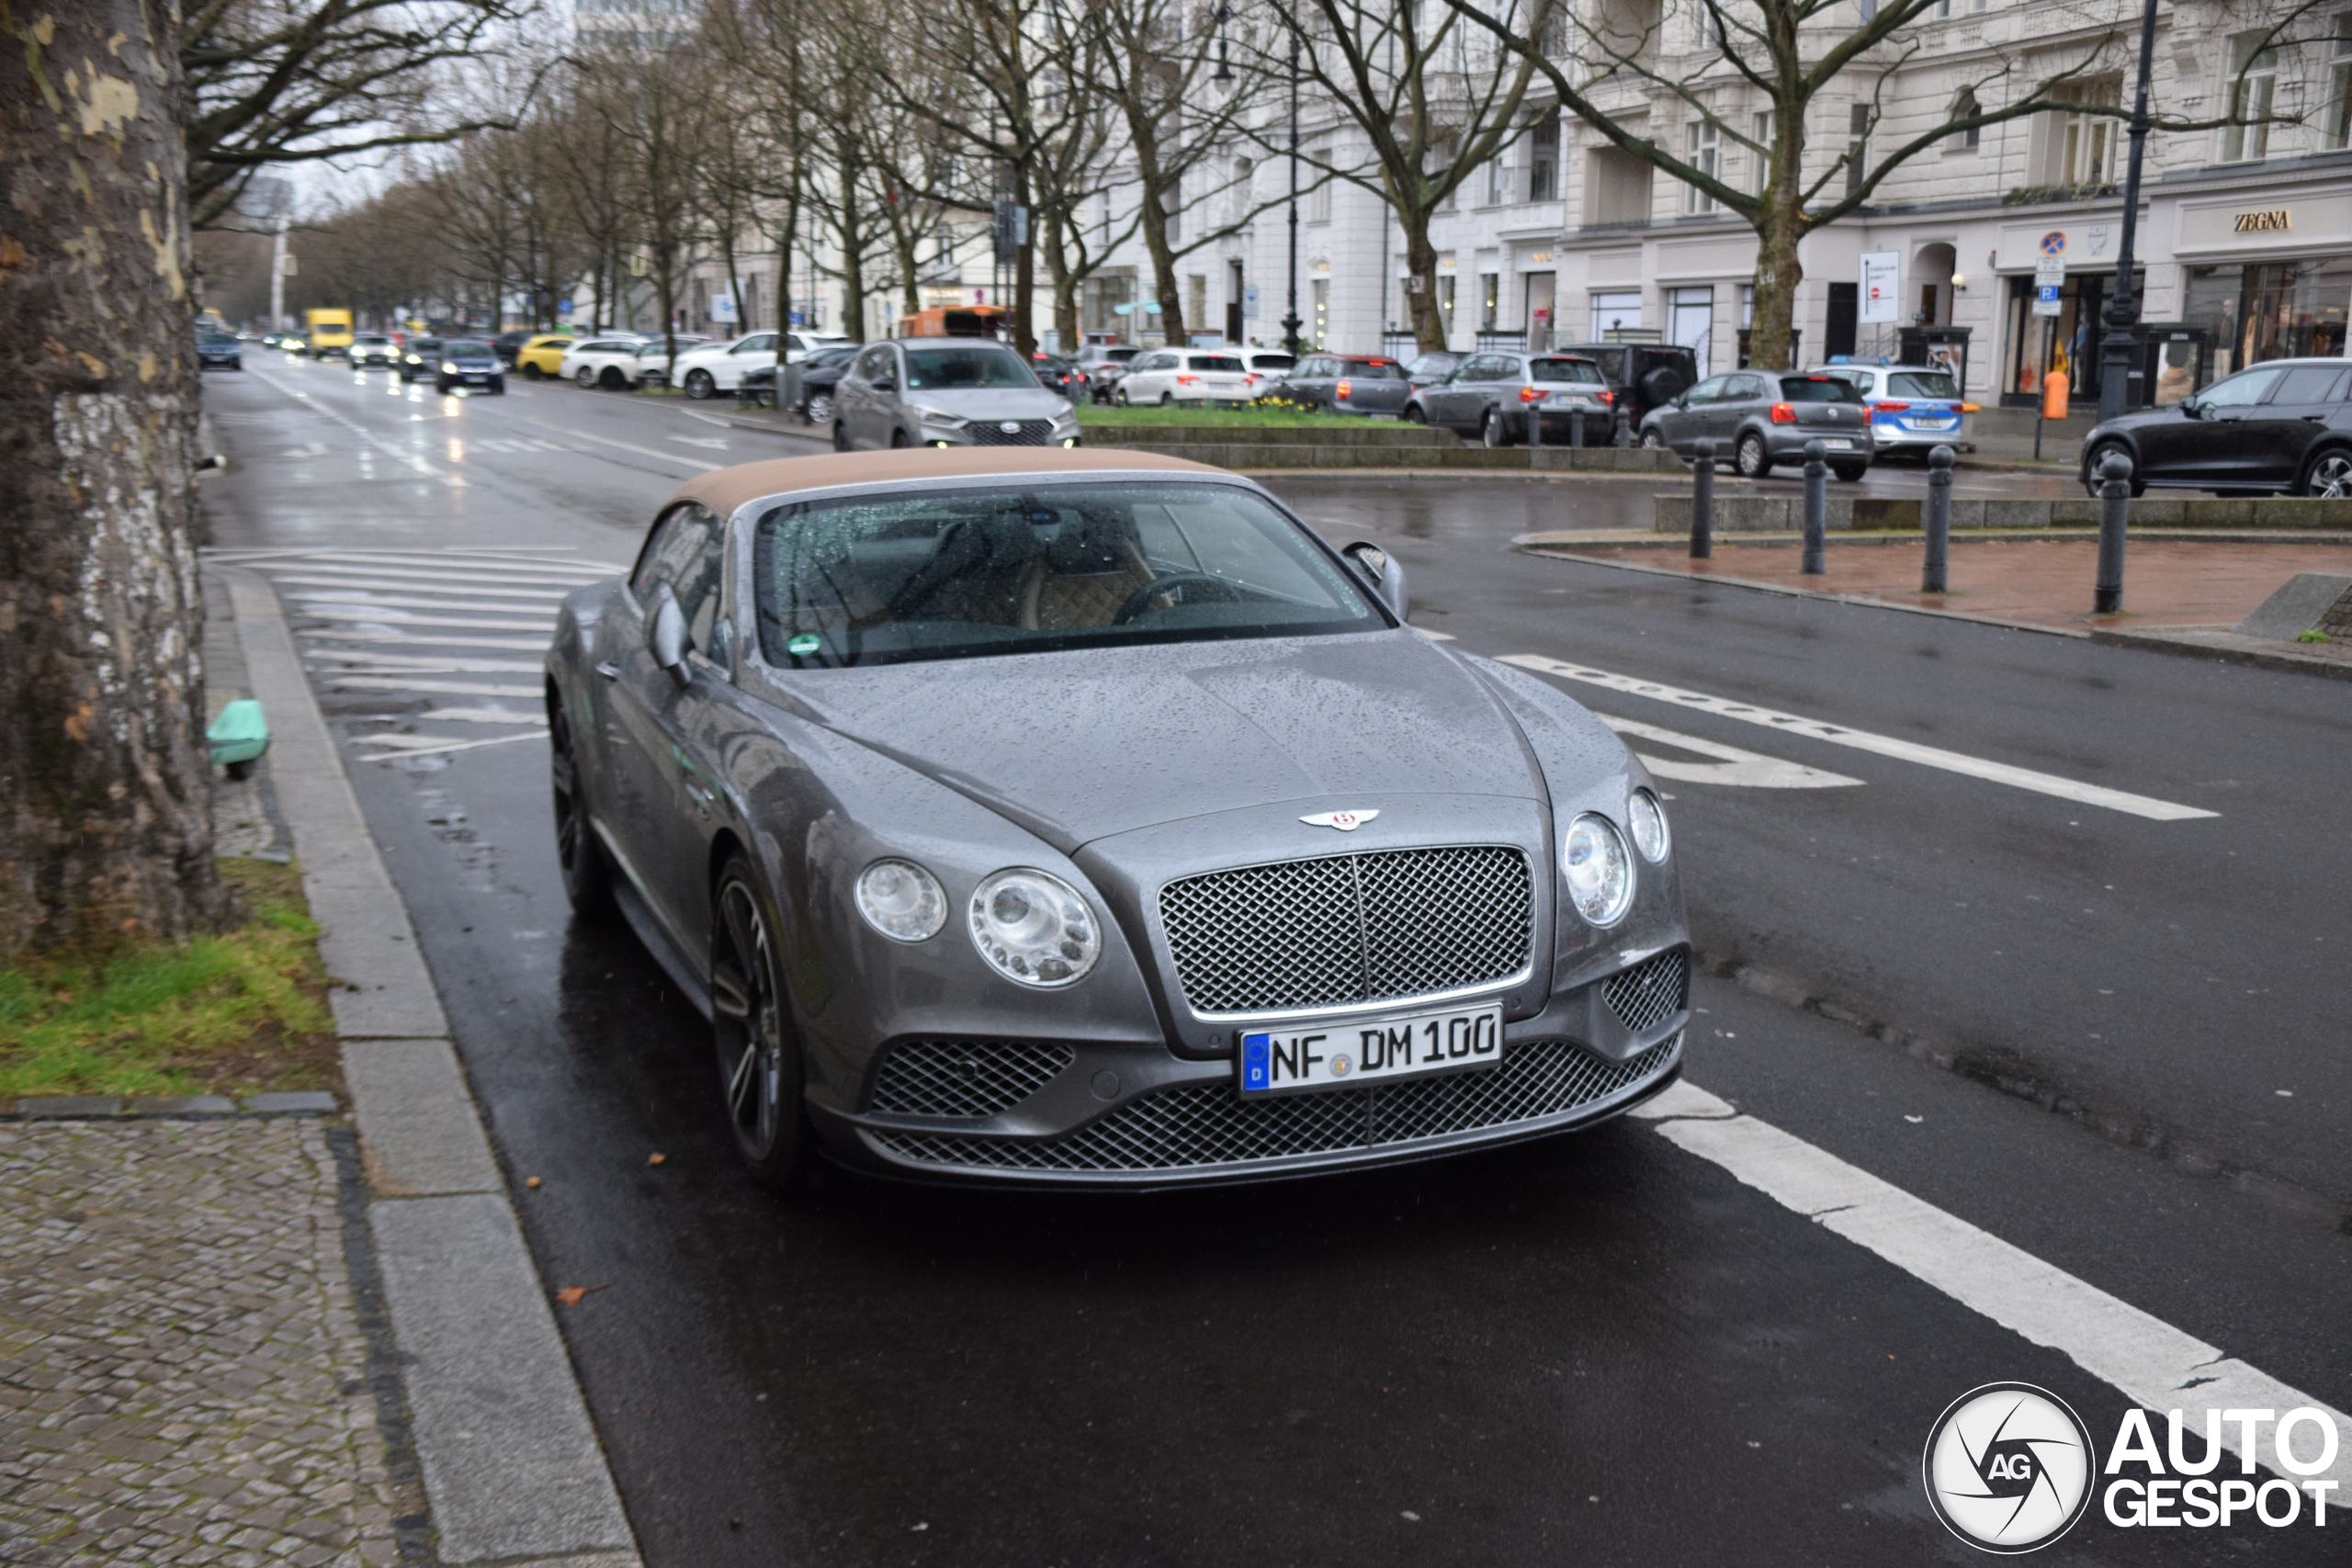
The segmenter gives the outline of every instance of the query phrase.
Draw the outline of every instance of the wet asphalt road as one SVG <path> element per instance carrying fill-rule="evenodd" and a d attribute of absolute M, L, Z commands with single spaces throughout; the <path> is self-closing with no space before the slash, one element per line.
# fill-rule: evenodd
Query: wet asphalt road
<path fill-rule="evenodd" d="M 735 1173 L 702 1026 L 624 932 L 572 925 L 555 874 L 527 649 L 537 593 L 630 554 L 660 499 L 698 466 L 795 450 L 679 403 L 546 388 L 448 401 L 324 366 L 272 364 L 206 383 L 232 472 L 206 480 L 216 548 L 271 573 L 297 607 L 366 812 L 408 899 L 548 1284 L 601 1286 L 561 1321 L 650 1563 L 1957 1562 L 1976 1560 L 1927 1513 L 1918 1450 L 1937 1412 L 1977 1382 L 2019 1378 L 2060 1392 L 2105 1439 L 2124 1406 L 2115 1390 L 1629 1122 L 1545 1145 L 1368 1176 L 1156 1199 L 1057 1199 L 900 1190 L 840 1179 L 800 1208 L 769 1201 Z M 2352 934 L 2341 685 L 1510 555 L 1531 508 L 1606 525 L 1625 487 L 1438 487 L 1330 479 L 1279 487 L 1320 526 L 1390 539 L 1412 570 L 1419 621 L 1485 654 L 1537 653 L 2221 813 L 2210 819 L 2152 821 L 1586 683 L 1566 687 L 1603 714 L 1650 728 L 1635 748 L 1686 765 L 1722 761 L 1658 732 L 1860 780 L 1836 788 L 1759 788 L 1720 774 L 1668 784 L 1701 947 L 1748 980 L 1702 979 L 1689 1077 L 1755 1113 L 2341 1408 L 2352 1405 L 2348 1030 L 2335 986 Z M 2124 1532 L 2093 1517 L 2049 1561 L 2344 1562 L 2341 1535 L 2267 1530 Z M 334 600 L 363 595 L 462 626 L 335 619 Z"/>

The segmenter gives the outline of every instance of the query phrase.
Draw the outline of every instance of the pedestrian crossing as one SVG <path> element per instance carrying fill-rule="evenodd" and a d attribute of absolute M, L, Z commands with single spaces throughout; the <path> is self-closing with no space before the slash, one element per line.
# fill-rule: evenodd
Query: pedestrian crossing
<path fill-rule="evenodd" d="M 621 573 L 626 567 L 562 549 L 208 549 L 208 563 L 253 570 L 269 579 L 282 602 L 305 667 L 359 760 L 398 766 L 439 767 L 457 752 L 543 740 L 546 731 L 540 664 L 561 598 L 579 586 Z"/>

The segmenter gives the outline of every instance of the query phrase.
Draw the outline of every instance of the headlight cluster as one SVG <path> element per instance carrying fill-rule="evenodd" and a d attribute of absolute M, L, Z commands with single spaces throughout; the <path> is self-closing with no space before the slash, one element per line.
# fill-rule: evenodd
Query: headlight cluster
<path fill-rule="evenodd" d="M 1633 844 L 1611 819 L 1595 812 L 1579 815 L 1570 825 L 1562 841 L 1561 869 L 1572 902 L 1580 917 L 1595 927 L 1611 927 L 1623 919 L 1634 902 L 1637 878 L 1634 854 L 1653 864 L 1663 864 L 1671 850 L 1670 833 L 1661 804 L 1647 789 L 1634 790 L 1626 808 Z"/>
<path fill-rule="evenodd" d="M 1072 985 L 1091 971 L 1102 953 L 1101 924 L 1087 899 L 1067 882 L 1035 868 L 1009 868 L 984 878 L 975 889 L 967 908 L 967 930 L 976 950 L 995 971 L 1020 985 L 1048 989 Z M 861 915 L 875 930 L 892 940 L 909 943 L 927 941 L 943 930 L 947 913 L 946 897 L 938 880 L 924 868 L 906 860 L 883 859 L 866 867 L 855 884 L 855 900 Z"/>
<path fill-rule="evenodd" d="M 923 423 L 944 429 L 958 430 L 965 428 L 969 423 L 968 419 L 941 411 L 917 405 L 910 409 Z"/>
<path fill-rule="evenodd" d="M 453 362 L 444 361 L 440 366 L 440 373 L 453 375 L 460 373 L 458 366 Z"/>

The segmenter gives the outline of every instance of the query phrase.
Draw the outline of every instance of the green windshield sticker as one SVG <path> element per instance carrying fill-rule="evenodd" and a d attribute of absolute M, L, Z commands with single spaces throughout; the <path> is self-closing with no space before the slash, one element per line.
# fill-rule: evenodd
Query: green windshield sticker
<path fill-rule="evenodd" d="M 822 645 L 822 637 L 811 632 L 794 635 L 787 642 L 786 647 L 789 653 L 797 657 L 804 657 L 817 652 Z"/>

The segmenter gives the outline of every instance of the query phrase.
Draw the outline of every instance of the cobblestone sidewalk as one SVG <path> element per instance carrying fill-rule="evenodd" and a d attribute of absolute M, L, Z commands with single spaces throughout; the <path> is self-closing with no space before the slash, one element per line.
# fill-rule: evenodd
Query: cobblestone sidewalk
<path fill-rule="evenodd" d="M 0 1563 L 27 1564 L 379 1565 L 396 1562 L 395 1503 L 345 1248 L 341 1172 L 326 1124 L 304 1119 L 0 1123 Z"/>

